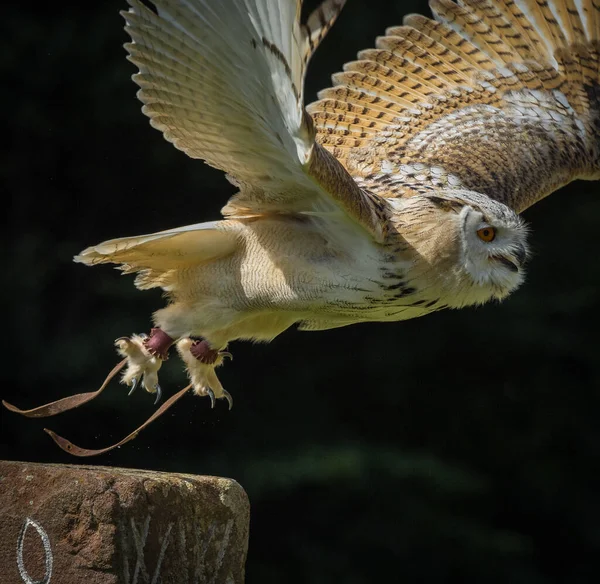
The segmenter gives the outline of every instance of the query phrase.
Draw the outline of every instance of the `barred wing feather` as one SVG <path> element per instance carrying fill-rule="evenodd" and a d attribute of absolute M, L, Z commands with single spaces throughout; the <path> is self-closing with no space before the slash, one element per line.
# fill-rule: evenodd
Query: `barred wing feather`
<path fill-rule="evenodd" d="M 388 29 L 385 36 L 377 39 L 376 48 L 358 53 L 359 60 L 346 65 L 343 72 L 333 76 L 334 86 L 321 92 L 318 101 L 308 107 L 317 128 L 317 140 L 340 160 L 359 185 L 385 198 L 460 186 L 489 195 L 520 212 L 574 178 L 600 179 L 600 3 L 596 0 L 458 0 L 430 0 L 435 20 L 419 15 L 408 15 L 403 26 Z"/>
<path fill-rule="evenodd" d="M 315 131 L 303 103 L 303 83 L 308 60 L 341 9 L 346 0 L 326 0 L 309 18 L 305 26 L 300 23 L 301 2 L 297 0 L 220 0 L 218 4 L 207 0 L 155 0 L 156 12 L 137 0 L 128 0 L 131 7 L 124 15 L 132 42 L 126 45 L 130 60 L 140 68 L 134 79 L 140 87 L 138 95 L 153 126 L 163 132 L 165 138 L 192 157 L 202 159 L 212 166 L 224 170 L 240 190 L 222 211 L 228 216 L 254 215 L 269 212 L 313 212 L 317 209 L 348 216 L 378 238 L 379 228 L 373 203 L 359 188 L 338 162 L 314 141 Z"/>

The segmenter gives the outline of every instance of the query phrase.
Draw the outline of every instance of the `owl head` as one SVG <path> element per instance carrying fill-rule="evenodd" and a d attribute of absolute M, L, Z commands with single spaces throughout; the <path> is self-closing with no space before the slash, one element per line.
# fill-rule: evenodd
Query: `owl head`
<path fill-rule="evenodd" d="M 529 254 L 527 239 L 528 230 L 524 221 L 509 207 L 477 192 L 462 190 L 445 192 L 443 197 L 431 197 L 432 203 L 448 214 L 445 220 L 453 223 L 456 230 L 457 245 L 456 249 L 457 261 L 455 272 L 459 289 L 456 293 L 458 304 L 478 304 L 493 298 L 502 299 L 517 288 L 523 281 L 525 276 L 524 267 Z"/>
<path fill-rule="evenodd" d="M 512 209 L 482 194 L 462 189 L 438 191 L 433 195 L 421 195 L 407 201 L 410 211 L 405 206 L 401 214 L 418 220 L 399 224 L 399 231 L 418 255 L 421 267 L 419 276 L 429 281 L 427 285 L 449 306 L 456 308 L 503 298 L 516 289 L 524 280 L 524 266 L 529 254 L 526 224 Z"/>

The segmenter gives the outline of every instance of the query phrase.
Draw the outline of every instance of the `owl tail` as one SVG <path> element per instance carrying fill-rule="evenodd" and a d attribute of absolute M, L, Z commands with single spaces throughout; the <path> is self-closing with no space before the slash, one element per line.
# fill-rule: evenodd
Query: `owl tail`
<path fill-rule="evenodd" d="M 127 237 L 109 240 L 83 250 L 79 255 L 75 256 L 74 261 L 90 265 L 105 263 L 119 264 L 118 268 L 125 273 L 138 272 L 135 283 L 139 289 L 147 289 L 155 287 L 161 287 L 168 291 L 173 284 L 178 270 L 208 262 L 228 255 L 236 249 L 235 235 L 220 228 L 226 222 L 207 222 L 141 236 Z"/>

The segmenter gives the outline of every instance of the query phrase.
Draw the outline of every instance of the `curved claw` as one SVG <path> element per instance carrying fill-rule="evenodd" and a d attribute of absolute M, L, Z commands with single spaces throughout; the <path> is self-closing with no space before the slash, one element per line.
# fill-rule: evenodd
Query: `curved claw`
<path fill-rule="evenodd" d="M 223 394 L 228 403 L 229 408 L 227 409 L 231 410 L 233 406 L 233 399 L 231 395 L 228 391 L 223 389 Z"/>
<path fill-rule="evenodd" d="M 161 400 L 162 396 L 162 390 L 161 386 L 157 383 L 155 386 L 156 394 L 156 399 L 155 397 L 154 405 L 157 405 L 160 400 Z"/>
<path fill-rule="evenodd" d="M 228 358 L 231 360 L 233 360 L 233 356 L 230 352 L 226 351 L 221 351 L 223 352 L 219 352 L 219 356 L 220 356 L 223 358 Z"/>
<path fill-rule="evenodd" d="M 214 392 L 210 387 L 206 387 L 205 390 L 210 399 L 211 403 L 211 409 L 214 409 L 216 401 L 216 398 Z"/>
<path fill-rule="evenodd" d="M 138 378 L 133 378 L 132 381 L 132 383 L 130 391 L 128 392 L 128 396 L 130 396 L 134 393 L 138 386 L 139 382 Z"/>

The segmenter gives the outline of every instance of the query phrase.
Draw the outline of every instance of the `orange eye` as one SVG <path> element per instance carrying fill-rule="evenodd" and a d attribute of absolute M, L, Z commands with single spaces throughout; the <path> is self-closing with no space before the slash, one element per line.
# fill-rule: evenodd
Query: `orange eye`
<path fill-rule="evenodd" d="M 487 227 L 477 230 L 477 235 L 482 241 L 486 242 L 490 242 L 494 240 L 496 235 L 496 230 L 492 227 Z"/>

